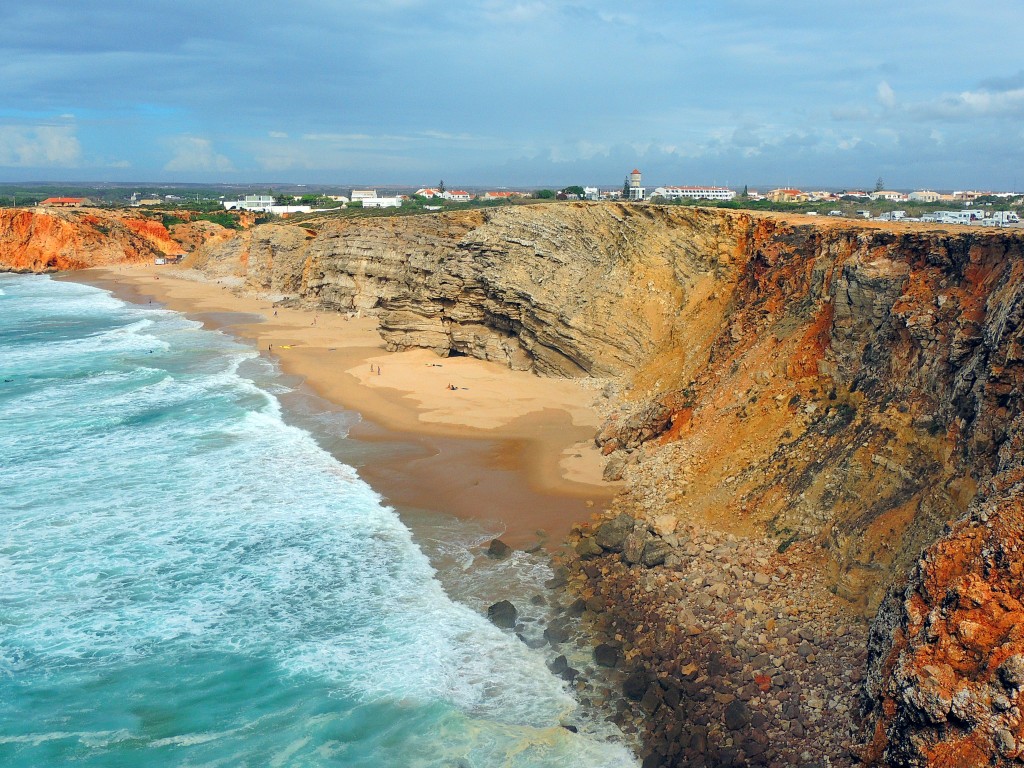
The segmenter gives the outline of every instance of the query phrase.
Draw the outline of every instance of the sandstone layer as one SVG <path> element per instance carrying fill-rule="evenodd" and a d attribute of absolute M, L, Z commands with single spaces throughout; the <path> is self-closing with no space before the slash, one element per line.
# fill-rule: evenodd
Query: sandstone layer
<path fill-rule="evenodd" d="M 834 761 L 859 756 L 896 765 L 943 765 L 956 753 L 997 763 L 1019 755 L 1020 686 L 1015 682 L 1016 635 L 1009 629 L 1019 608 L 1012 580 L 1020 575 L 1017 457 L 1020 453 L 1024 239 L 1019 232 L 827 221 L 734 211 L 607 204 L 565 204 L 422 216 L 265 225 L 203 241 L 188 262 L 215 277 L 233 276 L 245 290 L 316 308 L 376 315 L 389 348 L 427 347 L 441 355 L 470 354 L 541 374 L 605 378 L 609 419 L 596 438 L 608 457 L 607 475 L 630 481 L 616 511 L 629 512 L 631 540 L 610 546 L 593 528 L 579 531 L 574 583 L 585 595 L 629 595 L 629 601 L 590 612 L 645 681 L 673 679 L 648 701 L 652 730 L 648 764 L 696 764 L 693 739 L 723 760 L 782 765 L 790 752 L 774 752 L 748 731 L 752 721 L 786 734 L 818 728 L 822 718 L 787 717 L 783 709 L 794 695 L 801 714 L 822 688 L 774 633 L 779 622 L 814 624 L 816 645 L 803 656 L 859 664 L 848 639 L 883 605 L 872 630 L 865 701 L 870 743 L 861 753 L 848 747 L 850 721 L 841 723 L 843 748 L 810 756 Z M 697 736 L 673 726 L 694 713 L 689 665 L 710 647 L 693 645 L 709 627 L 691 623 L 711 590 L 753 602 L 722 619 L 713 643 L 728 684 L 747 691 L 747 700 L 722 690 L 698 716 L 709 720 Z M 812 571 L 816 604 L 837 595 L 842 618 L 806 618 L 786 593 L 803 570 Z M 46 248 L 4 235 L 0 259 L 31 268 L 80 265 L 72 247 L 60 262 L 43 259 Z M 758 543 L 723 556 L 720 579 L 690 578 L 716 561 L 721 536 Z M 747 655 L 721 654 L 717 645 L 741 641 Z M 764 591 L 759 612 L 743 580 Z M 836 686 L 858 685 L 859 671 Z M 652 637 L 677 638 L 655 649 Z"/>

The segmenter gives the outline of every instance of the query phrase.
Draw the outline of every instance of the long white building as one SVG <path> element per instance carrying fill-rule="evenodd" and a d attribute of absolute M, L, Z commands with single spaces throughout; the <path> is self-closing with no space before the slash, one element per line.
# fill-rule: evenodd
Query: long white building
<path fill-rule="evenodd" d="M 669 186 L 667 187 L 659 187 L 654 190 L 653 195 L 668 199 L 679 199 L 683 198 L 717 200 L 733 200 L 736 192 L 728 188 L 699 186 Z"/>

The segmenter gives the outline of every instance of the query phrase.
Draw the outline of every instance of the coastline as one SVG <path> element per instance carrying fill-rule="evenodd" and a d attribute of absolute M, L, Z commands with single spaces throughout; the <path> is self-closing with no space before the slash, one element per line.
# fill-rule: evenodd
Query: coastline
<path fill-rule="evenodd" d="M 231 285 L 169 268 L 147 265 L 89 269 L 64 274 L 63 279 L 85 282 L 111 291 L 120 298 L 141 304 L 152 301 L 253 344 L 260 354 L 272 356 L 284 374 L 297 377 L 310 392 L 334 406 L 356 412 L 361 419 L 349 429 L 348 437 L 363 444 L 401 446 L 357 469 L 376 491 L 398 508 L 432 510 L 492 525 L 513 548 L 561 547 L 572 528 L 606 507 L 622 485 L 601 480 L 602 458 L 592 439 L 601 419 L 594 405 L 600 393 L 576 381 L 547 379 L 468 357 L 441 358 L 427 350 L 385 351 L 373 318 L 346 318 L 340 314 L 276 306 L 271 299 L 236 293 Z"/>
<path fill-rule="evenodd" d="M 600 392 L 567 380 L 548 380 L 471 358 L 442 359 L 427 350 L 393 353 L 384 350 L 372 318 L 345 320 L 318 312 L 274 306 L 271 300 L 235 295 L 228 286 L 174 277 L 169 269 L 155 274 L 151 267 L 95 268 L 60 275 L 59 279 L 89 283 L 137 305 L 153 302 L 255 345 L 260 355 L 272 353 L 283 375 L 302 382 L 293 394 L 309 410 L 352 411 L 360 418 L 349 426 L 333 453 L 356 470 L 398 512 L 433 562 L 448 592 L 491 617 L 488 607 L 512 597 L 519 614 L 512 631 L 528 646 L 543 654 L 551 674 L 563 680 L 579 702 L 579 711 L 562 726 L 574 731 L 581 728 L 640 753 L 643 730 L 637 720 L 622 716 L 630 709 L 621 692 L 627 671 L 596 662 L 593 649 L 598 642 L 581 620 L 585 602 L 569 586 L 572 533 L 609 508 L 623 485 L 601 480 L 602 458 L 593 441 L 598 415 L 591 405 Z M 473 586 L 463 583 L 467 565 L 447 562 L 443 539 L 453 522 L 478 534 L 488 529 L 519 554 L 489 558 L 484 535 L 471 565 Z M 533 565 L 542 562 L 551 568 L 552 578 L 525 591 Z M 450 408 L 443 397 L 480 392 L 474 407 Z M 453 371 L 452 378 L 471 388 L 456 392 L 435 386 Z"/>

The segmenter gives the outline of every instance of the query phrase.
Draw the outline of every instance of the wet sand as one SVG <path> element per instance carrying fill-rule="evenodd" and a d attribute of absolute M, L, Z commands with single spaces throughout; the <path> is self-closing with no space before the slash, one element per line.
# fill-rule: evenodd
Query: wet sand
<path fill-rule="evenodd" d="M 340 458 L 356 465 L 363 477 L 396 508 L 429 510 L 484 522 L 512 546 L 527 547 L 543 541 L 557 547 L 573 525 L 606 505 L 619 486 L 601 480 L 602 459 L 592 440 L 600 421 L 593 404 L 600 392 L 574 381 L 542 378 L 494 363 L 463 357 L 441 358 L 426 349 L 387 353 L 373 319 L 275 306 L 271 299 L 236 294 L 231 285 L 205 279 L 189 270 L 147 265 L 87 270 L 67 276 L 108 289 L 134 303 L 156 302 L 254 344 L 261 354 L 274 356 L 283 373 L 300 377 L 306 387 L 329 402 L 360 414 L 362 419 L 348 434 L 362 449 Z"/>

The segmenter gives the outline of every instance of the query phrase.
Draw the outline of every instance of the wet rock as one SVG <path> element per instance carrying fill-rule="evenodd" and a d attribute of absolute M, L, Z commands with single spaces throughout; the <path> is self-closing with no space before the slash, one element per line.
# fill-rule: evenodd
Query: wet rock
<path fill-rule="evenodd" d="M 600 666 L 610 668 L 618 666 L 622 659 L 622 654 L 620 649 L 603 643 L 598 645 L 594 649 L 594 660 Z"/>
<path fill-rule="evenodd" d="M 582 598 L 578 598 L 566 608 L 566 614 L 571 617 L 576 618 L 580 617 L 586 609 L 586 601 Z"/>
<path fill-rule="evenodd" d="M 566 623 L 562 620 L 556 619 L 548 624 L 543 633 L 545 638 L 553 645 L 564 643 L 571 637 L 571 633 Z"/>
<path fill-rule="evenodd" d="M 498 627 L 508 629 L 515 627 L 518 616 L 518 612 L 514 605 L 508 600 L 502 600 L 490 606 L 487 613 L 489 620 Z"/>
<path fill-rule="evenodd" d="M 513 551 L 511 547 L 499 539 L 494 539 L 490 542 L 486 552 L 487 556 L 496 559 L 505 559 L 509 557 Z"/>
<path fill-rule="evenodd" d="M 549 670 L 556 675 L 561 675 L 569 666 L 567 658 L 565 655 L 560 655 L 547 664 Z"/>
<path fill-rule="evenodd" d="M 637 671 L 630 674 L 623 683 L 623 694 L 629 699 L 633 701 L 640 701 L 646 692 L 650 682 L 648 675 L 641 671 Z"/>

